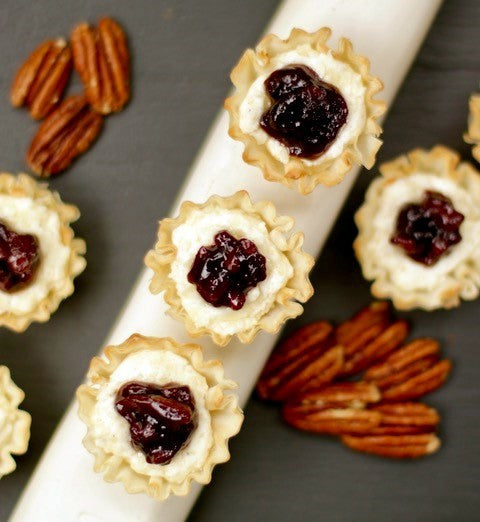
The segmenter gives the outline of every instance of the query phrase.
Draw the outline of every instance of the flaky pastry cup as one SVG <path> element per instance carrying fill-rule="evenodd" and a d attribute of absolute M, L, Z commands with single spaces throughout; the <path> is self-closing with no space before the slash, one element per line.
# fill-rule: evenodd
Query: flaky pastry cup
<path fill-rule="evenodd" d="M 468 130 L 464 135 L 465 142 L 473 145 L 472 150 L 472 154 L 476 161 L 480 162 L 480 93 L 472 94 L 469 100 L 469 107 Z"/>
<path fill-rule="evenodd" d="M 85 269 L 86 263 L 84 256 L 86 249 L 85 240 L 74 237 L 74 232 L 69 225 L 80 217 L 80 210 L 74 205 L 63 203 L 58 193 L 47 188 L 47 184 L 38 182 L 26 174 L 13 175 L 6 173 L 0 173 L 0 194 L 16 197 L 25 197 L 33 199 L 54 212 L 59 216 L 60 226 L 60 236 L 63 244 L 70 249 L 70 256 L 65 269 L 65 277 L 60 288 L 52 289 L 37 305 L 32 311 L 21 315 L 10 312 L 0 313 L 0 326 L 4 326 L 16 332 L 24 332 L 32 322 L 47 322 L 52 314 L 56 311 L 61 301 L 72 294 L 74 290 L 73 279 Z M 29 284 L 36 284 L 34 280 Z"/>
<path fill-rule="evenodd" d="M 31 415 L 17 407 L 23 401 L 25 396 L 23 391 L 15 385 L 11 378 L 9 369 L 5 366 L 0 366 L 0 478 L 16 469 L 16 464 L 11 454 L 18 455 L 24 454 L 27 450 L 30 437 Z"/>
<path fill-rule="evenodd" d="M 204 485 L 210 482 L 213 469 L 216 464 L 227 462 L 230 458 L 228 440 L 239 432 L 243 421 L 243 414 L 238 405 L 238 397 L 226 392 L 237 387 L 235 382 L 225 378 L 222 362 L 215 360 L 205 361 L 200 346 L 193 344 L 181 344 L 170 338 L 162 338 L 146 337 L 135 333 L 120 345 L 106 347 L 101 357 L 93 357 L 87 376 L 87 382 L 79 387 L 76 394 L 79 406 L 79 416 L 87 426 L 87 433 L 83 441 L 84 447 L 95 456 L 94 471 L 104 474 L 104 479 L 108 482 L 122 482 L 128 493 L 145 493 L 158 500 L 164 500 L 171 494 L 182 496 L 189 492 L 192 480 Z M 127 459 L 99 447 L 92 435 L 92 418 L 100 390 L 108 383 L 110 377 L 115 370 L 129 355 L 142 351 L 157 351 L 168 350 L 186 359 L 193 368 L 207 380 L 208 390 L 205 403 L 210 414 L 213 443 L 203 467 L 199 470 L 192 471 L 180 482 L 172 482 L 161 476 L 153 476 L 139 473 L 133 469 Z"/>
<path fill-rule="evenodd" d="M 383 190 L 396 181 L 416 173 L 426 173 L 450 180 L 465 190 L 480 204 L 480 174 L 470 164 L 460 161 L 460 156 L 451 149 L 438 145 L 430 150 L 416 149 L 380 166 L 381 176 L 373 181 L 367 191 L 365 201 L 355 215 L 355 220 L 359 233 L 354 243 L 354 251 L 360 263 L 364 277 L 368 280 L 374 280 L 370 290 L 374 296 L 381 299 L 389 298 L 398 310 L 409 310 L 415 308 L 430 310 L 457 307 L 460 303 L 460 299 L 472 300 L 478 297 L 480 282 L 480 253 L 477 248 L 470 257 L 439 279 L 435 288 L 428 291 L 418 289 L 409 291 L 397 287 L 392 280 L 391 273 L 385 269 L 380 258 L 373 253 L 374 220 Z M 476 220 L 480 222 L 480 212 L 477 212 Z"/>
<path fill-rule="evenodd" d="M 231 73 L 231 80 L 236 88 L 234 95 L 226 99 L 225 106 L 230 118 L 229 134 L 233 139 L 243 142 L 245 146 L 243 154 L 244 161 L 261 169 L 266 180 L 278 182 L 297 190 L 304 195 L 311 193 L 318 184 L 332 186 L 341 182 L 354 165 L 362 165 L 369 169 L 374 165 L 376 154 L 382 143 L 378 137 L 383 130 L 377 120 L 386 110 L 386 104 L 372 97 L 384 88 L 381 80 L 370 74 L 370 63 L 368 59 L 354 53 L 352 43 L 347 38 L 340 38 L 337 51 L 328 48 L 327 42 L 331 34 L 331 29 L 325 26 L 312 34 L 294 27 L 287 39 L 283 40 L 272 34 L 267 35 L 260 41 L 255 50 L 247 49 Z M 335 59 L 345 63 L 361 76 L 366 90 L 364 99 L 366 114 L 365 124 L 360 134 L 354 137 L 339 156 L 317 163 L 309 165 L 297 157 L 290 156 L 288 163 L 284 164 L 272 156 L 265 144 L 259 144 L 255 137 L 242 131 L 239 124 L 239 109 L 252 83 L 261 75 L 268 71 L 272 61 L 277 55 L 293 50 L 301 45 L 308 45 L 320 53 L 331 52 Z"/>
<path fill-rule="evenodd" d="M 164 291 L 164 299 L 170 306 L 168 313 L 176 319 L 183 321 L 189 334 L 194 338 L 209 334 L 217 345 L 225 347 L 234 335 L 224 335 L 203 326 L 196 325 L 183 306 L 174 281 L 169 277 L 171 264 L 176 256 L 176 248 L 172 240 L 172 234 L 175 228 L 184 223 L 191 212 L 195 209 L 212 209 L 220 207 L 226 209 L 239 209 L 248 214 L 258 217 L 265 223 L 272 241 L 275 245 L 287 258 L 293 269 L 293 274 L 284 287 L 277 293 L 274 303 L 268 312 L 263 315 L 254 327 L 235 334 L 242 343 L 251 343 L 257 334 L 262 330 L 275 334 L 286 320 L 299 316 L 303 311 L 302 303 L 306 302 L 314 293 L 308 275 L 314 264 L 314 258 L 302 250 L 304 235 L 300 231 L 288 236 L 294 225 L 294 218 L 278 215 L 274 204 L 269 201 L 252 202 L 247 191 L 240 191 L 229 197 L 211 196 L 204 204 L 198 204 L 188 201 L 182 203 L 179 215 L 175 218 L 166 218 L 161 221 L 158 232 L 158 240 L 153 250 L 149 251 L 145 258 L 146 265 L 154 271 L 149 290 L 154 294 Z"/>

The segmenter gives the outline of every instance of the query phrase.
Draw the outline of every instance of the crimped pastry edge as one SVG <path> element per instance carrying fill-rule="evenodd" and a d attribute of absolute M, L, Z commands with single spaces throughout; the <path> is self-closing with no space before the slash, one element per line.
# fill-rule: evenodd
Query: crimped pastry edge
<path fill-rule="evenodd" d="M 470 96 L 469 104 L 468 131 L 464 135 L 465 142 L 473 145 L 472 150 L 472 154 L 476 161 L 480 163 L 480 93 L 475 93 Z"/>
<path fill-rule="evenodd" d="M 0 395 L 3 395 L 8 406 L 7 418 L 10 425 L 9 436 L 3 440 L 0 449 L 0 480 L 3 476 L 13 472 L 16 468 L 16 463 L 11 455 L 21 455 L 27 452 L 30 435 L 31 418 L 30 414 L 18 408 L 19 404 L 24 400 L 25 395 L 23 391 L 15 385 L 11 378 L 10 371 L 6 366 L 0 365 Z"/>

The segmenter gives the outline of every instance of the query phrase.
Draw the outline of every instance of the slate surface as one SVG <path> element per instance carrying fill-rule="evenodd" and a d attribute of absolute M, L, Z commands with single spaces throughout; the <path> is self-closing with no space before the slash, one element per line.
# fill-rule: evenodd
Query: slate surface
<path fill-rule="evenodd" d="M 154 241 L 155 221 L 167 212 L 216 112 L 229 88 L 228 72 L 244 48 L 254 43 L 276 8 L 275 0 L 213 0 L 103 1 L 43 0 L 35 2 L 3 1 L 0 6 L 0 156 L 0 169 L 13 172 L 24 169 L 24 151 L 37 126 L 24 112 L 11 109 L 6 98 L 14 70 L 40 40 L 68 33 L 75 22 L 112 13 L 128 28 L 133 54 L 134 99 L 124 112 L 107 120 L 103 134 L 94 148 L 63 176 L 51 182 L 65 200 L 79 205 L 83 215 L 74 228 L 88 243 L 88 268 L 78 280 L 76 294 L 63 303 L 48 325 L 34 325 L 23 335 L 0 331 L 0 363 L 10 366 L 14 379 L 28 394 L 23 406 L 34 416 L 30 452 L 18 460 L 18 471 L 0 481 L 0 520 L 6 520 L 82 376 L 89 360 L 103 342 L 138 273 L 144 252 Z M 280 423 L 277 410 L 252 398 L 247 407 L 243 432 L 232 442 L 233 460 L 215 472 L 214 485 L 206 488 L 190 517 L 192 521 L 294 520 L 377 521 L 478 521 L 480 509 L 480 454 L 478 450 L 480 393 L 477 383 L 480 360 L 476 337 L 480 300 L 448 312 L 404 314 L 414 322 L 413 336 L 436 335 L 455 362 L 455 371 L 447 386 L 427 399 L 443 413 L 442 436 L 445 445 L 436 457 L 416 462 L 390 462 L 353 453 L 331 440 L 295 432 Z M 446 1 L 387 119 L 380 162 L 417 146 L 429 147 L 439 142 L 458 149 L 469 160 L 469 149 L 462 141 L 469 93 L 479 86 L 480 68 L 478 34 L 480 3 L 474 0 Z M 317 292 L 299 320 L 288 325 L 287 332 L 317 317 L 343 320 L 370 300 L 367 284 L 363 280 L 350 247 L 356 231 L 351 219 L 373 174 L 362 173 L 312 275 Z"/>

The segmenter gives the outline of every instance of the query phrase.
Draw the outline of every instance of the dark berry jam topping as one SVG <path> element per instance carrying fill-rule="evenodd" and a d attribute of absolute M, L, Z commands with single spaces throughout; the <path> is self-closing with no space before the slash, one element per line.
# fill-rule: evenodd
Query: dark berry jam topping
<path fill-rule="evenodd" d="M 162 387 L 152 384 L 137 382 L 129 382 L 120 388 L 116 396 L 115 406 L 118 413 L 124 417 L 130 424 L 130 433 L 132 445 L 144 453 L 148 463 L 167 465 L 176 454 L 180 450 L 188 443 L 192 432 L 195 428 L 196 420 L 194 399 L 188 386 L 180 386 L 172 383 Z"/>
<path fill-rule="evenodd" d="M 19 289 L 29 283 L 35 274 L 39 261 L 39 251 L 37 242 L 34 236 L 30 235 L 21 235 L 11 230 L 4 224 L 0 222 L 0 290 L 11 292 Z"/>
<path fill-rule="evenodd" d="M 197 290 L 204 300 L 216 307 L 227 306 L 234 310 L 240 310 L 244 305 L 248 291 L 266 278 L 266 258 L 258 252 L 255 243 L 245 238 L 237 240 L 225 230 L 215 234 L 213 245 L 201 247 L 196 256 L 192 267 L 188 275 L 188 281 L 196 286 Z"/>
<path fill-rule="evenodd" d="M 335 139 L 338 133 L 347 120 L 348 110 L 345 100 L 335 87 L 321 80 L 317 74 L 310 68 L 304 65 L 293 64 L 285 68 L 274 71 L 264 82 L 266 90 L 272 100 L 272 105 L 262 116 L 260 125 L 268 134 L 288 147 L 290 155 L 306 158 L 311 158 L 319 155 L 324 152 Z"/>
<path fill-rule="evenodd" d="M 462 239 L 459 228 L 464 219 L 463 215 L 455 210 L 450 199 L 437 192 L 427 191 L 421 204 L 408 204 L 403 207 L 398 215 L 395 234 L 391 238 L 392 243 L 403 248 L 409 257 L 428 266 L 435 264 L 442 255 L 453 245 L 459 243 Z"/>

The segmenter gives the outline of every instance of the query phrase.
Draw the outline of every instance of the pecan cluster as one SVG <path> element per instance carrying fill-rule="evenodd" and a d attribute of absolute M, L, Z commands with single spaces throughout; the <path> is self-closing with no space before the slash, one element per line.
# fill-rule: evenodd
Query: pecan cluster
<path fill-rule="evenodd" d="M 376 302 L 363 309 L 350 319 L 336 327 L 325 321 L 319 321 L 305 326 L 291 335 L 275 349 L 263 370 L 257 385 L 257 392 L 262 399 L 282 402 L 282 418 L 290 425 L 298 429 L 315 433 L 339 436 L 345 445 L 356 450 L 392 458 L 415 458 L 436 452 L 441 445 L 436 433 L 440 418 L 436 410 L 415 400 L 441 386 L 451 371 L 451 361 L 440 357 L 439 342 L 429 338 L 418 339 L 404 344 L 409 331 L 408 322 L 392 317 L 390 305 L 383 302 Z"/>
<path fill-rule="evenodd" d="M 14 107 L 26 106 L 34 119 L 44 119 L 31 143 L 27 153 L 27 163 L 34 172 L 43 177 L 54 175 L 66 169 L 78 155 L 88 150 L 99 134 L 103 125 L 103 116 L 122 109 L 130 98 L 130 57 L 125 33 L 116 21 L 107 17 L 101 19 L 95 29 L 82 22 L 74 28 L 69 42 L 61 38 L 44 42 L 31 54 L 17 72 L 11 88 L 10 101 Z M 72 65 L 78 73 L 83 83 L 84 93 L 72 96 L 61 102 L 71 74 Z"/>

